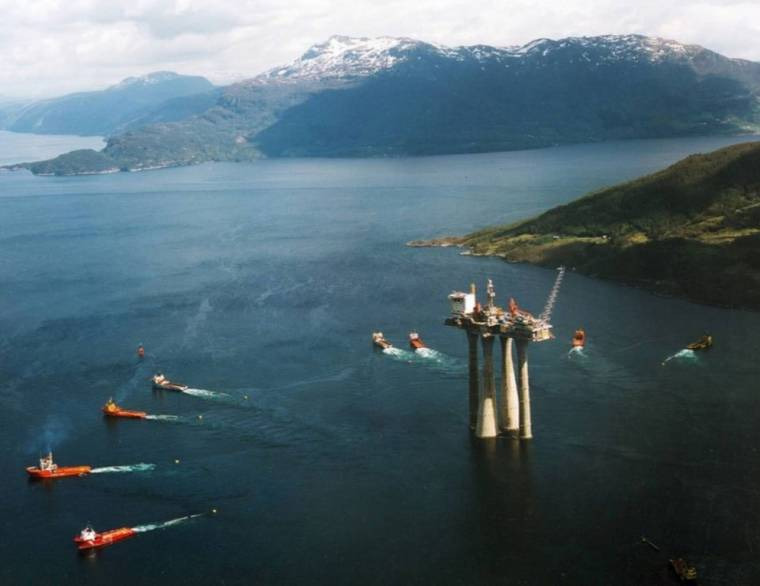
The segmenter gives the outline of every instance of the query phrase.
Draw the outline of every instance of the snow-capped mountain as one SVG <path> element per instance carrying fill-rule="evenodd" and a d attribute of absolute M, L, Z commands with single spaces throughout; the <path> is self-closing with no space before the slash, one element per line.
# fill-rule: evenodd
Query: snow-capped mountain
<path fill-rule="evenodd" d="M 639 35 L 607 35 L 591 37 L 571 37 L 557 40 L 538 39 L 524 45 L 501 47 L 482 45 L 448 47 L 406 38 L 385 37 L 371 38 L 357 38 L 335 35 L 325 42 L 312 46 L 300 57 L 287 66 L 273 68 L 250 81 L 258 83 L 340 80 L 347 80 L 368 77 L 423 57 L 463 62 L 468 61 L 498 63 L 508 67 L 539 60 L 547 61 L 573 53 L 569 61 L 582 60 L 599 64 L 613 64 L 617 62 L 654 63 L 669 61 L 689 62 L 704 54 L 715 54 L 697 45 L 687 45 L 670 40 Z"/>
<path fill-rule="evenodd" d="M 179 79 L 184 77 L 177 73 L 169 71 L 158 71 L 139 76 L 127 77 L 120 82 L 106 89 L 109 90 L 116 90 L 129 87 L 154 85 Z"/>
<path fill-rule="evenodd" d="M 290 64 L 222 89 L 218 99 L 194 100 L 175 118 L 163 109 L 160 116 L 139 119 L 172 124 L 158 124 L 112 137 L 103 153 L 121 168 L 190 164 L 206 160 L 243 160 L 266 156 L 393 156 L 523 149 L 566 143 L 621 139 L 760 131 L 760 64 L 723 56 L 699 46 L 635 34 L 536 40 L 521 46 L 443 46 L 406 38 L 381 37 L 373 39 L 336 36 L 314 46 Z M 173 101 L 167 110 L 179 110 Z M 135 87 L 160 87 L 163 83 Z"/>
<path fill-rule="evenodd" d="M 390 68 L 408 57 L 409 51 L 418 47 L 423 43 L 411 39 L 387 37 L 371 38 L 354 38 L 342 36 L 333 36 L 323 43 L 312 46 L 303 55 L 287 66 L 275 68 L 255 78 L 258 81 L 294 81 L 365 77 Z"/>
<path fill-rule="evenodd" d="M 696 45 L 686 45 L 670 40 L 639 35 L 605 35 L 590 37 L 570 37 L 558 40 L 546 39 L 538 39 L 519 47 L 509 47 L 504 49 L 505 54 L 511 57 L 536 56 L 546 57 L 558 51 L 565 49 L 577 49 L 586 52 L 586 56 L 590 59 L 591 51 L 599 56 L 600 60 L 608 62 L 623 61 L 642 61 L 655 62 L 670 59 L 680 59 L 692 57 L 705 49 Z"/>
<path fill-rule="evenodd" d="M 376 39 L 334 37 L 314 46 L 288 66 L 276 68 L 251 81 L 260 87 L 308 86 L 309 93 L 297 107 L 283 108 L 274 124 L 256 133 L 255 145 L 269 156 L 459 152 L 520 148 L 606 139 L 754 130 L 760 128 L 760 64 L 725 57 L 699 46 L 635 34 L 536 40 L 521 46 L 496 47 L 485 45 L 449 47 L 409 39 L 384 37 Z"/>

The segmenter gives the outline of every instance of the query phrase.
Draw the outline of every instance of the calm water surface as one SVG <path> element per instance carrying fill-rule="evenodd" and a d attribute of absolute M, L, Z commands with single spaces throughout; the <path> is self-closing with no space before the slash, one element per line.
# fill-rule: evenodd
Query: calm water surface
<path fill-rule="evenodd" d="M 42 160 L 55 157 L 63 153 L 78 149 L 92 149 L 99 150 L 103 148 L 104 142 L 103 137 L 87 137 L 67 135 L 43 135 L 11 132 L 0 130 L 0 165 L 10 165 L 25 162 Z"/>
<path fill-rule="evenodd" d="M 5 584 L 543 584 L 671 584 L 666 558 L 682 555 L 698 567 L 703 584 L 760 584 L 760 447 L 758 368 L 760 315 L 705 307 L 568 273 L 552 320 L 559 339 L 530 348 L 535 440 L 473 441 L 467 429 L 466 339 L 443 325 L 449 291 L 493 278 L 500 303 L 514 295 L 527 309 L 539 312 L 555 277 L 554 271 L 459 256 L 456 250 L 404 248 L 404 242 L 523 218 L 588 191 L 662 167 L 692 152 L 707 151 L 737 139 L 714 138 L 613 143 L 509 153 L 393 160 L 289 160 L 76 178 L 38 178 L 19 173 L 0 175 L 0 446 L 4 476 L 0 489 L 0 583 Z M 162 521 L 215 507 L 219 513 L 139 536 L 90 556 L 77 556 L 71 538 L 89 520 L 100 530 Z M 155 470 L 31 483 L 22 470 L 50 446 L 61 464 L 156 464 Z M 438 354 L 426 360 L 407 353 L 395 357 L 372 351 L 369 334 L 379 328 L 402 349 L 409 329 L 416 329 Z M 126 407 L 181 417 L 176 421 L 105 421 L 99 409 L 110 395 Z M 157 370 L 199 389 L 225 394 L 200 396 L 152 392 L 147 378 Z M 707 354 L 661 362 L 708 329 L 717 345 Z M 568 355 L 569 337 L 581 325 L 589 335 L 585 356 Z M 642 534 L 660 546 L 660 553 L 640 544 Z M 140 363 L 133 352 L 141 341 L 148 353 Z"/>

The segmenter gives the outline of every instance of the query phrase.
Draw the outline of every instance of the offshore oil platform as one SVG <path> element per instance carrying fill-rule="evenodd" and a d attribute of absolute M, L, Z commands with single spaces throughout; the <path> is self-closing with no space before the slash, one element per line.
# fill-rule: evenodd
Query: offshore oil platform
<path fill-rule="evenodd" d="M 542 313 L 536 317 L 518 307 L 517 302 L 511 297 L 506 310 L 494 304 L 496 295 L 492 281 L 488 279 L 486 304 L 482 305 L 477 301 L 475 284 L 471 284 L 469 293 L 457 291 L 450 293 L 451 316 L 445 320 L 445 324 L 465 331 L 469 348 L 469 423 L 478 438 L 490 438 L 498 436 L 500 432 L 526 440 L 532 438 L 530 390 L 527 352 L 529 343 L 553 339 L 552 327 L 549 321 L 564 274 L 564 268 L 560 266 L 557 277 Z M 501 383 L 497 402 L 493 358 L 494 340 L 499 337 L 501 346 Z M 478 339 L 482 345 L 483 355 L 482 374 L 478 367 Z M 513 357 L 513 345 L 516 349 L 518 369 L 516 378 Z"/>

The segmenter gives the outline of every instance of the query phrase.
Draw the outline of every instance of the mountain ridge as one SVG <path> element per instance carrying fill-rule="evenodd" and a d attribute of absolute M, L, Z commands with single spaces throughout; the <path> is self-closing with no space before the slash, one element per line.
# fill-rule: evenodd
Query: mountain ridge
<path fill-rule="evenodd" d="M 285 66 L 276 67 L 242 82 L 247 83 L 287 79 L 292 78 L 338 77 L 342 74 L 351 77 L 362 73 L 368 75 L 387 69 L 409 57 L 410 50 L 420 49 L 434 52 L 441 56 L 461 60 L 472 58 L 482 61 L 495 58 L 504 61 L 537 56 L 546 57 L 554 51 L 571 47 L 586 49 L 609 49 L 608 61 L 637 60 L 643 58 L 655 62 L 670 58 L 695 59 L 694 67 L 708 73 L 706 55 L 723 56 L 699 45 L 681 43 L 669 39 L 632 34 L 623 35 L 578 36 L 559 39 L 539 38 L 522 45 L 496 46 L 482 44 L 450 46 L 426 42 L 406 37 L 381 37 L 371 38 L 334 35 L 325 42 L 313 45 L 302 56 Z M 725 58 L 737 64 L 744 64 L 760 71 L 760 64 L 745 59 Z"/>
<path fill-rule="evenodd" d="M 605 35 L 559 39 L 539 39 L 518 47 L 467 46 L 448 47 L 402 37 L 356 38 L 336 36 L 313 46 L 293 62 L 223 88 L 216 97 L 203 104 L 209 108 L 172 120 L 168 117 L 138 129 L 139 122 L 109 139 L 102 155 L 123 169 L 192 164 L 210 160 L 252 160 L 262 157 L 303 156 L 393 156 L 523 149 L 575 142 L 704 134 L 753 132 L 760 128 L 760 63 L 727 58 L 702 47 L 639 35 Z M 62 160 L 44 163 L 45 172 L 77 173 L 80 168 L 64 155 Z"/>
<path fill-rule="evenodd" d="M 104 89 L 68 94 L 63 96 L 30 102 L 6 114 L 3 129 L 16 132 L 26 132 L 44 134 L 72 134 L 101 136 L 114 134 L 157 109 L 166 101 L 214 91 L 214 86 L 201 76 L 189 76 L 166 71 L 161 71 L 135 77 L 129 77 Z"/>

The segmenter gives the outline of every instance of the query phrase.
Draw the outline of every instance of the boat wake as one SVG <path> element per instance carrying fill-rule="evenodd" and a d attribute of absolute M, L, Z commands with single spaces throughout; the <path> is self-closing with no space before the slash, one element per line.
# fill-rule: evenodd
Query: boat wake
<path fill-rule="evenodd" d="M 429 360 L 440 362 L 444 357 L 444 355 L 437 351 L 430 348 L 423 347 L 415 350 L 415 354 L 419 357 Z"/>
<path fill-rule="evenodd" d="M 420 360 L 447 369 L 456 369 L 462 366 L 460 362 L 455 358 L 436 350 L 429 348 L 419 348 L 414 353 L 415 357 Z"/>
<path fill-rule="evenodd" d="M 140 463 L 133 465 L 114 466 L 95 468 L 91 469 L 90 474 L 108 473 L 116 473 L 139 472 L 149 471 L 155 469 L 155 464 L 145 463 Z"/>
<path fill-rule="evenodd" d="M 197 337 L 198 332 L 207 320 L 209 314 L 213 309 L 213 308 L 208 298 L 204 298 L 200 304 L 195 315 L 188 320 L 183 341 L 183 347 L 189 347 Z"/>
<path fill-rule="evenodd" d="M 567 354 L 568 358 L 572 360 L 573 359 L 587 359 L 588 355 L 584 351 L 584 347 L 580 346 L 575 346 L 570 349 Z"/>
<path fill-rule="evenodd" d="M 663 367 L 668 361 L 674 360 L 685 363 L 691 363 L 696 362 L 698 357 L 694 350 L 687 349 L 683 349 L 672 355 L 667 357 L 662 363 Z"/>
<path fill-rule="evenodd" d="M 160 529 L 164 529 L 204 515 L 206 513 L 200 513 L 178 518 L 177 518 L 161 523 L 156 523 L 141 525 L 132 528 L 132 530 L 138 533 L 142 533 Z"/>
<path fill-rule="evenodd" d="M 183 420 L 180 416 L 172 415 L 145 415 L 145 419 L 160 421 L 173 422 L 179 422 Z"/>
<path fill-rule="evenodd" d="M 392 357 L 396 359 L 407 361 L 411 360 L 414 356 L 412 352 L 393 347 L 382 349 L 382 353 Z"/>
<path fill-rule="evenodd" d="M 232 399 L 231 395 L 226 393 L 203 389 L 187 388 L 183 392 L 190 395 L 206 399 L 213 400 L 221 400 L 228 401 Z"/>
<path fill-rule="evenodd" d="M 392 347 L 383 350 L 382 352 L 394 359 L 412 364 L 422 364 L 434 369 L 439 369 L 447 371 L 455 371 L 461 368 L 461 364 L 454 358 L 436 350 L 426 347 L 411 351 Z"/>

